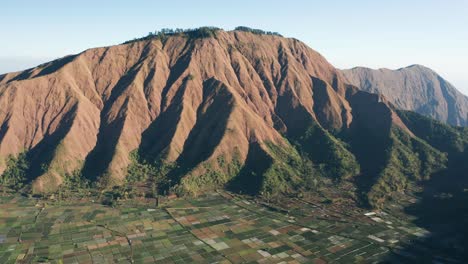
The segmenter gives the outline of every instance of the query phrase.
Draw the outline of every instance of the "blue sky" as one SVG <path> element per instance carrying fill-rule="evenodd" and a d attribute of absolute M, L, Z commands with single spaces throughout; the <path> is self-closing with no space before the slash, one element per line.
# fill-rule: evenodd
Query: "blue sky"
<path fill-rule="evenodd" d="M 0 8 L 0 29 L 2 36 L 0 43 L 0 72 L 20 70 L 62 56 L 79 52 L 88 48 L 118 44 L 126 40 L 145 35 L 150 31 L 166 27 L 175 28 L 189 28 L 208 25 L 230 29 L 242 25 L 279 32 L 285 36 L 298 38 L 322 54 L 339 69 L 360 66 L 376 68 L 384 67 L 394 69 L 414 64 L 422 64 L 434 69 L 464 93 L 468 95 L 468 0 L 411 0 L 373 1 L 363 0 L 345 1 L 281 0 L 259 1 L 249 0 L 225 1 L 203 0 L 194 1 L 94 0 L 40 0 L 12 0 L 3 2 Z"/>

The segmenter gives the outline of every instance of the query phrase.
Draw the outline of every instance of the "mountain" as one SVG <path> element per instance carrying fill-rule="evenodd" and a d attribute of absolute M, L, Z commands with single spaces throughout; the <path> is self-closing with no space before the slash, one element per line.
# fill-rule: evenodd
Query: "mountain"
<path fill-rule="evenodd" d="M 468 126 L 468 97 L 459 92 L 458 90 L 434 71 L 421 65 L 413 65 L 408 67 L 396 70 L 382 69 L 375 70 L 361 67 L 341 71 L 345 77 L 347 82 L 359 87 L 365 91 L 382 94 L 400 109 L 414 111 L 423 115 L 434 118 L 452 125 L 461 126 Z"/>
<path fill-rule="evenodd" d="M 32 183 L 33 193 L 55 192 L 78 175 L 102 187 L 138 182 L 157 184 L 159 189 L 195 195 L 210 189 L 223 187 L 252 194 L 272 195 L 313 191 L 325 187 L 350 189 L 375 208 L 379 206 L 394 193 L 406 190 L 413 184 L 445 169 L 448 163 L 447 155 L 442 147 L 430 143 L 429 139 L 437 138 L 440 129 L 423 139 L 416 128 L 423 126 L 444 126 L 428 119 L 414 125 L 412 120 L 418 118 L 399 112 L 383 96 L 366 92 L 346 83 L 346 78 L 323 57 L 300 41 L 243 29 L 227 32 L 211 27 L 191 31 L 153 35 L 115 46 L 91 49 L 78 54 L 62 58 L 22 72 L 10 73 L 0 77 L 0 153 L 3 184 Z M 454 130 L 450 132 L 459 152 L 464 150 L 463 131 Z"/>

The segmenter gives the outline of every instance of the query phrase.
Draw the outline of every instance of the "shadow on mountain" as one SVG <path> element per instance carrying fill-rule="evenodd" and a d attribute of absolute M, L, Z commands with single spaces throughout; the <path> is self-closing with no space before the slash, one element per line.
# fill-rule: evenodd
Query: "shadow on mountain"
<path fill-rule="evenodd" d="M 134 65 L 129 71 L 129 72 L 120 79 L 114 87 L 108 100 L 107 100 L 101 113 L 101 122 L 96 145 L 86 158 L 83 170 L 83 175 L 87 178 L 94 181 L 100 176 L 104 175 L 115 153 L 118 142 L 124 126 L 128 108 L 129 98 L 127 97 L 120 108 L 116 118 L 109 123 L 106 119 L 114 104 L 127 88 L 134 80 L 139 70 L 139 65 Z"/>
<path fill-rule="evenodd" d="M 327 83 L 319 78 L 311 77 L 313 85 L 313 110 L 317 118 L 317 120 L 321 126 L 333 133 L 334 127 L 341 127 L 341 122 L 345 122 L 347 118 L 346 116 L 346 112 L 342 107 L 343 111 L 339 113 L 334 111 L 333 107 L 337 102 L 332 99 L 332 95 L 328 89 Z"/>
<path fill-rule="evenodd" d="M 115 153 L 116 147 L 122 131 L 125 121 L 124 122 L 125 117 L 121 117 L 108 124 L 101 126 L 100 131 L 97 138 L 97 143 L 95 147 L 89 154 L 86 158 L 82 173 L 88 179 L 94 181 L 98 179 L 98 177 L 105 175 L 105 173 Z"/>
<path fill-rule="evenodd" d="M 171 142 L 176 132 L 177 126 L 180 121 L 183 108 L 183 99 L 187 84 L 188 79 L 185 79 L 183 83 L 176 93 L 171 104 L 166 111 L 160 114 L 149 126 L 142 134 L 141 142 L 138 151 L 141 157 L 142 157 L 146 160 L 153 162 L 166 158 L 166 155 Z"/>
<path fill-rule="evenodd" d="M 412 240 L 410 244 L 405 244 L 400 250 L 396 250 L 390 257 L 393 260 L 410 263 L 465 263 L 468 258 L 468 180 L 465 175 L 468 170 L 468 148 L 465 152 L 450 159 L 449 169 L 435 175 L 428 181 L 422 184 L 423 191 L 416 194 L 419 201 L 406 207 L 403 211 L 407 214 L 417 218 L 412 222 L 420 227 L 429 231 L 430 235 L 420 238 Z"/>
<path fill-rule="evenodd" d="M 377 179 L 376 175 L 383 169 L 388 158 L 387 150 L 389 149 L 391 142 L 390 134 L 392 122 L 391 117 L 391 111 L 384 103 L 380 103 L 377 95 L 371 94 L 364 92 L 358 92 L 351 96 L 349 100 L 353 109 L 353 121 L 352 121 L 349 135 L 346 135 L 346 141 L 350 142 L 351 149 L 361 167 L 361 174 L 355 178 L 355 183 L 363 205 L 368 206 L 367 195 Z"/>
<path fill-rule="evenodd" d="M 45 135 L 44 137 L 35 147 L 28 151 L 28 159 L 30 162 L 31 166 L 29 169 L 28 177 L 28 181 L 33 180 L 45 172 L 44 170 L 49 167 L 49 166 L 56 155 L 60 155 L 57 151 L 62 141 L 70 130 L 73 124 L 78 106 L 76 103 L 63 117 L 59 127 L 53 132 L 55 133 Z"/>
<path fill-rule="evenodd" d="M 7 74 L 0 74 L 0 82 L 4 80 L 6 78 Z"/>
<path fill-rule="evenodd" d="M 9 83 L 15 81 L 25 80 L 31 77 L 35 69 L 36 68 L 31 68 L 22 72 L 18 75 L 15 77 L 7 81 L 7 83 Z"/>
<path fill-rule="evenodd" d="M 72 60 L 78 56 L 79 55 L 71 55 L 64 57 L 45 64 L 40 65 L 39 67 L 44 67 L 38 74 L 32 77 L 33 73 L 36 68 L 32 68 L 24 71 L 22 73 L 8 81 L 9 84 L 9 82 L 25 80 L 29 78 L 35 78 L 50 74 L 56 71 L 72 61 L 74 61 Z"/>
<path fill-rule="evenodd" d="M 194 126 L 190 132 L 187 139 L 184 144 L 183 150 L 177 161 L 178 169 L 171 173 L 169 176 L 175 184 L 179 183 L 181 175 L 186 175 L 192 169 L 202 162 L 208 159 L 213 153 L 227 131 L 227 124 L 233 108 L 233 96 L 225 85 L 221 82 L 213 78 L 203 82 L 203 101 L 197 111 L 197 120 Z"/>
<path fill-rule="evenodd" d="M 250 144 L 248 153 L 246 161 L 243 167 L 237 176 L 232 179 L 227 185 L 227 189 L 234 192 L 243 194 L 241 193 L 252 195 L 258 195 L 262 187 L 263 181 L 263 176 L 273 162 L 271 157 L 262 149 L 259 143 L 255 142 Z"/>
<path fill-rule="evenodd" d="M 195 125 L 191 131 L 184 145 L 183 151 L 180 156 L 178 164 L 184 167 L 192 168 L 201 162 L 209 158 L 221 141 L 226 132 L 228 120 L 233 108 L 233 99 L 232 95 L 224 84 L 213 78 L 204 82 L 203 87 L 203 97 L 204 99 L 197 112 L 197 120 Z"/>
<path fill-rule="evenodd" d="M 155 162 L 165 159 L 171 142 L 176 132 L 177 126 L 180 121 L 183 108 L 184 95 L 190 78 L 186 77 L 182 80 L 182 84 L 178 88 L 174 96 L 170 102 L 168 100 L 167 94 L 177 80 L 180 78 L 187 69 L 191 60 L 191 50 L 193 46 L 191 42 L 188 40 L 183 48 L 184 52 L 171 68 L 165 87 L 162 89 L 160 109 L 161 113 L 142 134 L 142 137 L 140 145 L 138 149 L 139 155 L 148 161 Z M 145 88 L 154 75 L 154 71 L 151 71 L 144 83 Z"/>
<path fill-rule="evenodd" d="M 11 115 L 7 115 L 4 120 L 3 124 L 0 127 L 0 142 L 3 142 L 3 140 L 7 132 L 10 125 L 10 121 Z"/>
<path fill-rule="evenodd" d="M 465 263 L 468 258 L 468 173 L 468 129 L 452 127 L 412 112 L 404 111 L 397 112 L 406 125 L 419 137 L 441 151 L 448 153 L 448 169 L 432 176 L 430 180 L 421 183 L 423 191 L 416 194 L 417 202 L 409 205 L 403 210 L 406 214 L 416 217 L 414 224 L 429 231 L 430 235 L 413 241 L 409 244 L 403 245 L 402 249 L 395 252 L 391 257 L 396 260 L 411 263 Z"/>
<path fill-rule="evenodd" d="M 50 74 L 56 71 L 64 66 L 74 60 L 77 55 L 71 55 L 56 60 L 50 63 L 35 76 L 36 77 L 38 77 Z"/>
<path fill-rule="evenodd" d="M 167 99 L 167 95 L 169 91 L 174 84 L 182 75 L 187 69 L 190 64 L 192 57 L 193 44 L 191 41 L 187 41 L 184 46 L 182 50 L 183 50 L 183 54 L 179 57 L 174 65 L 170 68 L 170 72 L 165 86 L 162 91 L 161 98 L 162 98 L 161 105 L 161 112 L 166 108 L 168 103 Z M 187 78 L 183 79 L 186 83 Z"/>
<path fill-rule="evenodd" d="M 287 137 L 293 139 L 297 139 L 303 135 L 306 131 L 313 119 L 311 115 L 298 101 L 295 97 L 290 90 L 286 90 L 283 95 L 279 97 L 275 108 L 275 112 L 287 129 Z"/>

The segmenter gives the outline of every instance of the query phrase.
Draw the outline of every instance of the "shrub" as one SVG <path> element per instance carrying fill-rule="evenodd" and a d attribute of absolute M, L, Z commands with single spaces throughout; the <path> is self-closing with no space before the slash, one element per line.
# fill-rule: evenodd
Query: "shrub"
<path fill-rule="evenodd" d="M 27 173 L 29 169 L 29 163 L 27 157 L 27 152 L 20 152 L 17 157 L 10 155 L 7 158 L 6 164 L 7 166 L 5 170 L 0 179 L 0 183 L 5 186 L 9 186 L 10 188 L 18 190 L 23 187 L 27 180 Z"/>
<path fill-rule="evenodd" d="M 376 181 L 371 188 L 367 195 L 369 204 L 373 207 L 380 208 L 387 199 L 395 192 L 401 192 L 407 189 L 411 182 L 415 182 L 428 179 L 432 175 L 444 169 L 447 163 L 447 156 L 433 148 L 423 141 L 417 138 L 413 138 L 399 128 L 393 128 L 391 135 L 391 146 L 390 144 L 386 165 L 377 177 Z"/>
<path fill-rule="evenodd" d="M 164 42 L 168 36 L 182 36 L 196 39 L 199 38 L 204 38 L 215 37 L 217 32 L 222 29 L 215 27 L 199 27 L 201 28 L 189 29 L 182 29 L 178 28 L 176 29 L 164 28 L 158 31 L 153 32 L 149 32 L 148 35 L 140 38 L 136 38 L 125 42 L 122 44 L 127 44 L 139 41 L 154 39 L 159 39 Z"/>
<path fill-rule="evenodd" d="M 131 161 L 127 168 L 127 175 L 125 181 L 127 187 L 134 185 L 136 183 L 146 183 L 152 186 L 152 189 L 157 190 L 157 189 L 167 191 L 168 188 L 172 186 L 171 177 L 167 176 L 170 172 L 177 168 L 177 163 L 169 163 L 162 160 L 151 162 L 144 159 L 139 155 L 137 150 L 135 150 L 130 153 L 130 159 Z"/>
<path fill-rule="evenodd" d="M 84 197 L 90 195 L 91 191 L 90 184 L 89 180 L 84 177 L 81 172 L 81 169 L 77 169 L 70 173 L 66 173 L 63 177 L 63 182 L 60 186 L 57 192 L 59 199 L 72 197 L 75 196 Z"/>
<path fill-rule="evenodd" d="M 263 181 L 261 191 L 264 195 L 271 195 L 291 193 L 294 190 L 298 190 L 304 187 L 304 177 L 303 173 L 308 171 L 314 173 L 313 168 L 304 166 L 310 165 L 304 163 L 301 157 L 294 147 L 290 145 L 282 146 L 277 145 L 270 142 L 265 143 L 269 149 L 269 153 L 272 159 L 270 167 L 266 170 L 263 176 Z M 317 177 L 317 175 L 309 175 L 309 177 Z"/>
<path fill-rule="evenodd" d="M 220 28 L 212 27 L 200 27 L 200 28 L 192 30 L 188 30 L 184 33 L 192 38 L 204 38 L 215 37 L 217 31 L 221 30 Z"/>
<path fill-rule="evenodd" d="M 216 33 L 223 29 L 216 27 L 212 27 L 204 26 L 206 27 L 192 28 L 187 29 L 175 28 L 177 29 L 165 28 L 153 32 L 149 32 L 146 36 L 127 41 L 122 44 L 134 43 L 134 42 L 147 40 L 154 39 L 159 39 L 164 42 L 168 36 L 182 36 L 192 38 L 194 39 L 216 37 Z M 235 27 L 235 31 L 239 31 L 248 32 L 258 35 L 269 35 L 278 36 L 282 37 L 282 35 L 276 32 L 266 31 L 259 29 L 255 29 L 243 26 Z"/>
<path fill-rule="evenodd" d="M 147 162 L 141 159 L 137 151 L 135 150 L 130 153 L 130 163 L 128 166 L 126 179 L 127 183 L 143 182 L 155 176 L 158 172 L 154 165 Z"/>
<path fill-rule="evenodd" d="M 239 26 L 234 29 L 237 31 L 249 32 L 251 33 L 259 35 L 271 35 L 278 36 L 282 37 L 282 35 L 276 32 L 265 31 L 260 29 L 255 29 L 243 26 Z"/>
<path fill-rule="evenodd" d="M 400 117 L 408 128 L 419 137 L 441 151 L 449 153 L 463 152 L 468 145 L 468 128 L 454 127 L 444 124 L 440 122 L 410 111 L 397 111 Z"/>
<path fill-rule="evenodd" d="M 216 158 L 216 162 L 212 161 L 204 162 L 202 165 L 204 173 L 200 175 L 191 175 L 190 171 L 189 174 L 181 180 L 179 192 L 181 194 L 187 194 L 196 195 L 207 190 L 212 190 L 218 188 L 223 188 L 231 180 L 238 175 L 242 168 L 242 164 L 238 150 L 235 149 L 231 160 L 227 161 L 223 154 Z"/>
<path fill-rule="evenodd" d="M 315 163 L 319 165 L 320 173 L 324 176 L 336 180 L 347 179 L 360 173 L 360 167 L 355 156 L 348 150 L 345 143 L 335 137 L 330 133 L 315 123 L 312 123 L 307 129 L 305 133 L 295 141 L 295 145 L 301 152 Z"/>

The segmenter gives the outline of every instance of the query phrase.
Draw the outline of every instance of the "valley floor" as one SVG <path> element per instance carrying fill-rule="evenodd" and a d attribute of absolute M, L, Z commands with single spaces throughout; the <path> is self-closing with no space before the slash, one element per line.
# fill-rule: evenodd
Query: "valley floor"
<path fill-rule="evenodd" d="M 407 244 L 417 244 L 421 254 L 425 249 L 424 242 L 431 233 L 412 224 L 410 220 L 389 210 L 377 211 L 367 211 L 357 208 L 316 203 L 313 199 L 301 199 L 293 198 L 280 202 L 278 206 L 273 206 L 245 197 L 219 191 L 197 198 L 180 198 L 167 201 L 157 207 L 151 199 L 145 202 L 133 200 L 123 202 L 114 209 L 91 201 L 53 203 L 17 196 L 0 197 L 0 263 L 154 263 L 363 263 L 384 261 L 397 262 L 414 262 L 419 256 L 405 249 Z M 444 263 L 453 260 L 438 258 Z"/>

